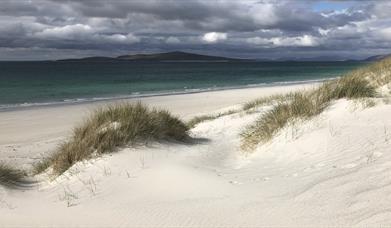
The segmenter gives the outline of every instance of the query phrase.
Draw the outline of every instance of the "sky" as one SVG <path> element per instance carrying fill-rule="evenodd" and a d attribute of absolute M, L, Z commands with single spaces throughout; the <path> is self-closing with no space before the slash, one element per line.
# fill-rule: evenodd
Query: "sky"
<path fill-rule="evenodd" d="M 353 1 L 335 0 L 107 0 L 0 0 L 0 60 L 46 60 L 95 56 L 115 56 L 127 54 L 178 51 L 243 58 L 270 59 L 298 59 L 319 57 L 340 59 L 359 59 L 374 55 L 391 53 L 391 1 L 383 0 L 366 1 L 362 0 Z"/>

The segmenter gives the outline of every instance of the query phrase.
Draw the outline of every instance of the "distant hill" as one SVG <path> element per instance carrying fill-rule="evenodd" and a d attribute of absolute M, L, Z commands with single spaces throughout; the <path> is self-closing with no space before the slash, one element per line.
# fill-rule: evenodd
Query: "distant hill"
<path fill-rule="evenodd" d="M 391 54 L 387 54 L 385 55 L 378 55 L 369 57 L 364 60 L 366 61 L 378 61 L 386 58 L 391 57 Z"/>
<path fill-rule="evenodd" d="M 228 58 L 224 57 L 204 55 L 197 54 L 184 52 L 174 51 L 176 52 L 171 52 L 152 54 L 143 54 L 127 55 L 119 56 L 114 58 L 108 57 L 91 57 L 76 59 L 67 59 L 57 60 L 64 62 L 64 61 L 69 62 L 107 62 L 130 61 L 215 61 L 213 62 L 220 61 L 243 61 L 243 59 Z"/>
<path fill-rule="evenodd" d="M 370 61 L 378 61 L 386 58 L 391 57 L 391 54 L 387 54 L 385 55 L 381 55 L 371 56 L 365 59 L 348 59 L 340 57 L 334 56 L 321 56 L 309 58 L 281 58 L 277 60 L 279 61 L 342 61 L 346 62 L 351 61 L 351 62 Z"/>
<path fill-rule="evenodd" d="M 344 59 L 339 57 L 333 56 L 323 56 L 308 58 L 292 58 L 284 57 L 276 59 L 259 59 L 255 60 L 251 59 L 241 59 L 224 57 L 218 56 L 204 55 L 179 51 L 170 52 L 149 54 L 144 54 L 124 55 L 116 57 L 110 57 L 98 56 L 76 59 L 68 59 L 56 60 L 62 62 L 117 62 L 138 61 L 142 61 L 151 62 L 155 61 L 159 62 L 163 61 L 180 61 L 189 61 L 212 62 L 247 61 L 263 61 L 267 62 L 274 61 L 272 62 L 289 61 L 376 61 L 384 59 L 391 56 L 391 54 L 385 55 L 380 55 L 372 56 L 362 60 L 354 60 Z"/>
<path fill-rule="evenodd" d="M 335 56 L 315 56 L 317 57 L 312 57 L 302 58 L 298 57 L 296 58 L 288 57 L 284 57 L 274 60 L 277 61 L 289 61 L 306 62 L 320 62 L 325 61 L 323 62 L 332 61 L 330 62 L 337 61 L 350 61 L 343 58 Z"/>
<path fill-rule="evenodd" d="M 56 61 L 63 62 L 95 62 L 110 62 L 117 61 L 117 59 L 115 58 L 107 57 L 103 57 L 98 56 L 94 57 L 89 57 L 77 59 L 64 59 L 58 60 Z"/>
<path fill-rule="evenodd" d="M 175 51 L 177 52 L 172 52 L 153 54 L 143 54 L 129 55 L 125 55 L 117 57 L 117 59 L 128 60 L 150 60 L 169 61 L 225 61 L 240 60 L 238 59 L 230 58 L 215 56 L 203 55 L 191 53 L 183 52 Z"/>

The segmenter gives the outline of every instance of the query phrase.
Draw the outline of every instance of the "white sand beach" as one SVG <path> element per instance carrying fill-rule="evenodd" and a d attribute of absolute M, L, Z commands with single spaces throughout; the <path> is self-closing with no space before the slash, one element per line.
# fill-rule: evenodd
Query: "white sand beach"
<path fill-rule="evenodd" d="M 391 0 L 40 0 L 1 0 L 0 5 L 0 228 L 59 227 L 210 228 L 295 227 L 391 227 Z"/>
<path fill-rule="evenodd" d="M 336 101 L 320 115 L 308 121 L 288 126 L 269 142 L 256 148 L 251 154 L 240 150 L 240 134 L 244 128 L 271 107 L 263 105 L 251 113 L 239 112 L 201 123 L 189 131 L 192 137 L 198 139 L 196 144 L 155 143 L 145 146 L 129 148 L 91 160 L 78 163 L 56 179 L 49 179 L 42 175 L 38 177 L 41 181 L 22 191 L 0 187 L 0 225 L 7 227 L 72 227 L 198 227 L 323 226 L 377 226 L 391 224 L 391 155 L 390 151 L 391 135 L 391 105 L 375 97 L 377 105 L 365 108 L 355 102 L 343 99 Z M 82 120 L 90 110 L 103 103 L 92 103 L 66 106 L 46 107 L 0 113 L 0 160 L 27 169 L 37 160 L 54 150 L 57 145 L 68 136 L 73 126 Z M 267 95 L 312 88 L 315 84 L 229 90 L 182 95 L 141 98 L 142 102 L 151 106 L 163 107 L 186 120 L 193 116 L 240 108 L 243 103 Z"/>

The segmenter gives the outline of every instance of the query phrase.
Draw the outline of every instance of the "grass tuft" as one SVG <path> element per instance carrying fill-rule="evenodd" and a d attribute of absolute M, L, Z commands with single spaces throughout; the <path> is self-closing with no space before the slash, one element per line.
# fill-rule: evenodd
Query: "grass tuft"
<path fill-rule="evenodd" d="M 281 101 L 270 110 L 264 114 L 253 124 L 247 127 L 241 135 L 242 137 L 242 148 L 246 150 L 250 150 L 260 143 L 268 142 L 279 130 L 286 126 L 287 123 L 296 119 L 308 119 L 322 112 L 327 106 L 327 102 L 322 101 L 319 97 L 315 97 L 316 93 L 312 95 L 305 92 L 297 92 L 290 96 L 291 100 L 284 102 Z"/>
<path fill-rule="evenodd" d="M 33 164 L 32 174 L 35 175 L 39 174 L 43 172 L 48 169 L 51 165 L 53 161 L 52 162 L 53 157 L 50 157 L 46 158 L 42 158 L 44 159 Z"/>
<path fill-rule="evenodd" d="M 319 88 L 314 90 L 313 93 L 316 97 L 317 96 L 326 101 L 337 100 L 337 99 L 346 98 L 351 99 L 367 97 L 374 97 L 376 94 L 376 87 L 370 84 L 368 80 L 364 78 L 352 75 L 348 75 L 339 79 L 334 80 L 323 83 Z"/>
<path fill-rule="evenodd" d="M 342 98 L 353 99 L 371 98 L 377 95 L 376 91 L 378 87 L 391 82 L 391 60 L 386 60 L 368 67 L 351 72 L 341 78 L 325 82 L 317 88 L 309 91 L 299 92 L 278 97 L 273 100 L 271 96 L 248 104 L 243 109 L 250 109 L 260 104 L 277 102 L 272 109 L 263 114 L 252 124 L 247 127 L 242 133 L 242 149 L 247 150 L 253 150 L 259 143 L 264 143 L 268 141 L 290 122 L 293 122 L 299 119 L 306 120 L 311 118 L 319 114 L 329 106 L 331 102 Z M 384 75 L 381 79 L 374 80 L 373 76 L 379 69 L 379 65 Z M 388 74 L 385 74 L 385 63 L 388 63 Z"/>
<path fill-rule="evenodd" d="M 24 172 L 15 169 L 9 166 L 4 164 L 0 164 L 0 185 L 8 187 L 10 187 L 18 185 L 18 184 L 23 182 L 23 179 L 25 175 Z"/>
<path fill-rule="evenodd" d="M 89 158 L 96 155 L 112 152 L 119 147 L 156 140 L 179 141 L 184 141 L 188 139 L 188 128 L 182 121 L 177 118 L 172 116 L 168 111 L 163 110 L 151 109 L 140 103 L 135 104 L 123 103 L 108 106 L 95 110 L 89 118 L 82 124 L 74 129 L 73 134 L 69 140 L 61 144 L 55 154 L 35 166 L 35 172 L 38 173 L 43 171 L 50 166 L 53 168 L 53 172 L 58 175 L 64 172 L 75 163 Z"/>
<path fill-rule="evenodd" d="M 368 98 L 358 98 L 360 99 L 356 99 L 354 100 L 356 108 L 360 107 L 364 109 L 373 107 L 377 105 L 377 102 L 375 100 Z"/>
<path fill-rule="evenodd" d="M 282 95 L 284 94 L 279 94 L 263 97 L 248 102 L 243 105 L 242 109 L 243 111 L 247 111 L 254 108 L 259 106 L 270 105 L 283 101 L 288 98 L 294 95 L 292 94 L 294 93 L 289 93 L 289 94 Z"/>
<path fill-rule="evenodd" d="M 198 124 L 205 121 L 212 120 L 219 118 L 223 116 L 229 115 L 239 112 L 236 110 L 228 110 L 228 111 L 216 114 L 205 115 L 197 116 L 189 120 L 186 124 L 187 125 L 189 129 L 193 128 Z"/>

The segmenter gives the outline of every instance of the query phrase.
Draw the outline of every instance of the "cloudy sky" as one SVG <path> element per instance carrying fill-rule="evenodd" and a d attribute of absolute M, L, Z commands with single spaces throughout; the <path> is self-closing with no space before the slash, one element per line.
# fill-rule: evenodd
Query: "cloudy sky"
<path fill-rule="evenodd" d="M 340 58 L 363 58 L 371 55 L 391 53 L 391 1 L 381 0 L 366 1 L 320 0 L 177 0 L 113 0 L 109 1 L 97 0 L 0 0 L 0 60 L 35 60 L 93 56 L 97 55 L 114 56 L 131 53 L 151 53 L 177 50 L 234 57 L 275 59 L 282 58 L 308 58 L 320 56 L 328 56 Z"/>

